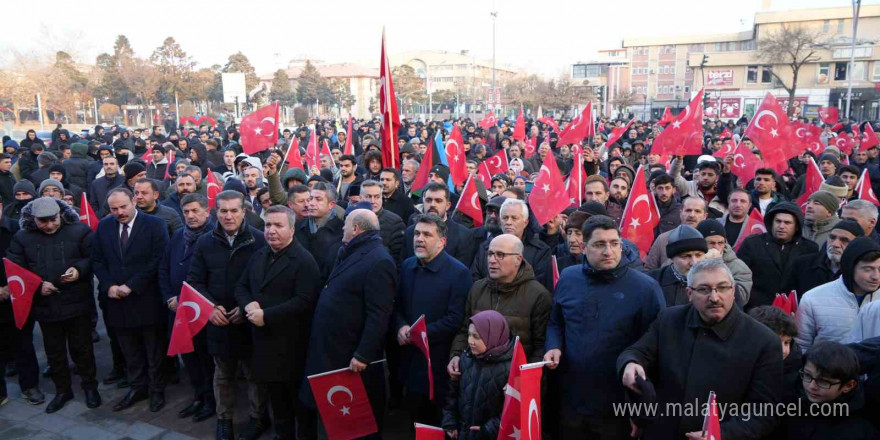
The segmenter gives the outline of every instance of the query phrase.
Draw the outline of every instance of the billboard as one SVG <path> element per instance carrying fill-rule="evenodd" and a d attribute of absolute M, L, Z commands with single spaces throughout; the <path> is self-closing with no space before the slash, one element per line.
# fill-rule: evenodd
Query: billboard
<path fill-rule="evenodd" d="M 244 73 L 237 72 L 235 73 L 222 73 L 221 78 L 223 97 L 223 103 L 235 103 L 237 96 L 239 104 L 245 104 L 247 101 L 247 93 Z"/>
<path fill-rule="evenodd" d="M 729 86 L 733 86 L 733 69 L 722 69 L 720 70 L 711 70 L 707 71 L 706 87 Z"/>

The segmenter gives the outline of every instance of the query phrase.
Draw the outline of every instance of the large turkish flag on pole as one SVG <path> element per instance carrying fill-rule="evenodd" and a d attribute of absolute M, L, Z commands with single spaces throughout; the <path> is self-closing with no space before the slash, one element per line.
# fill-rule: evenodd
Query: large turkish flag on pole
<path fill-rule="evenodd" d="M 826 124 L 830 125 L 838 123 L 839 119 L 839 109 L 836 107 L 819 107 L 818 112 L 821 120 Z"/>
<path fill-rule="evenodd" d="M 652 193 L 647 188 L 643 167 L 641 165 L 636 172 L 635 178 L 620 224 L 621 236 L 634 242 L 639 249 L 642 259 L 647 254 L 654 240 L 654 228 L 659 224 L 660 216 L 656 201 Z"/>
<path fill-rule="evenodd" d="M 880 141 L 874 131 L 871 123 L 869 122 L 865 124 L 865 128 L 861 135 L 861 141 L 860 150 L 865 151 L 875 146 L 880 145 Z"/>
<path fill-rule="evenodd" d="M 7 284 L 10 293 L 10 297 L 16 328 L 21 329 L 27 321 L 31 308 L 35 292 L 41 286 L 42 280 L 39 276 L 25 269 L 7 258 L 3 258 L 4 267 L 6 272 Z"/>
<path fill-rule="evenodd" d="M 578 144 L 585 138 L 591 134 L 591 127 L 593 122 L 592 111 L 592 105 L 589 101 L 580 115 L 559 134 L 557 145 Z"/>
<path fill-rule="evenodd" d="M 623 134 L 627 132 L 634 121 L 634 119 L 630 119 L 626 125 L 622 127 L 612 128 L 612 130 L 608 137 L 607 141 L 605 142 L 606 148 L 610 149 L 623 135 Z"/>
<path fill-rule="evenodd" d="M 699 155 L 702 151 L 702 141 L 703 127 L 702 123 L 703 109 L 702 99 L 704 91 L 700 90 L 684 110 L 655 138 L 651 147 L 651 154 L 669 154 L 674 156 L 685 155 Z"/>
<path fill-rule="evenodd" d="M 564 181 L 557 165 L 555 156 L 552 152 L 548 152 L 539 171 L 539 175 L 535 180 L 532 192 L 529 197 L 529 203 L 539 224 L 544 225 L 569 206 L 570 202 Z"/>
<path fill-rule="evenodd" d="M 750 123 L 744 131 L 744 135 L 750 139 L 760 151 L 766 166 L 781 171 L 788 167 L 787 160 L 800 152 L 799 147 L 800 142 L 796 138 L 793 128 L 781 106 L 773 95 L 768 92 L 758 108 Z"/>
<path fill-rule="evenodd" d="M 329 440 L 350 440 L 379 432 L 373 413 L 361 376 L 347 368 L 309 376 L 308 378 L 318 410 Z"/>
<path fill-rule="evenodd" d="M 463 138 L 459 125 L 455 124 L 452 132 L 446 141 L 445 146 L 445 152 L 450 170 L 450 175 L 455 186 L 460 185 L 467 179 L 468 175 L 466 160 L 467 160 L 463 145 Z"/>
<path fill-rule="evenodd" d="M 81 194 L 81 200 L 79 217 L 81 222 L 87 225 L 91 228 L 93 232 L 97 230 L 98 220 L 95 213 L 92 208 L 87 199 L 86 193 Z"/>
<path fill-rule="evenodd" d="M 399 168 L 399 159 L 398 155 L 397 134 L 401 125 L 399 113 L 393 85 L 392 70 L 386 53 L 385 32 L 383 27 L 380 60 L 380 78 L 379 82 L 380 108 L 383 118 L 382 143 L 381 148 L 383 163 L 383 167 Z"/>
<path fill-rule="evenodd" d="M 574 157 L 573 167 L 567 182 L 567 190 L 569 198 L 569 206 L 578 207 L 583 200 L 584 187 L 585 183 L 585 175 L 583 167 L 583 153 L 576 153 Z"/>
<path fill-rule="evenodd" d="M 434 401 L 434 385 L 430 352 L 428 340 L 426 323 L 424 315 L 421 315 L 410 328 L 410 342 L 420 350 L 425 355 L 427 363 L 427 373 L 429 384 L 429 399 Z"/>
<path fill-rule="evenodd" d="M 506 440 L 510 438 L 517 438 L 517 434 L 521 431 L 520 426 L 520 417 L 521 385 L 520 366 L 526 364 L 527 360 L 521 343 L 518 336 L 516 337 L 513 357 L 511 361 L 508 380 L 505 389 L 505 399 L 500 419 L 498 437 L 499 440 Z"/>
<path fill-rule="evenodd" d="M 242 118 L 240 126 L 240 138 L 243 150 L 248 155 L 271 148 L 278 142 L 278 123 L 280 106 L 278 100 L 273 103 L 259 109 Z"/>
<path fill-rule="evenodd" d="M 173 356 L 179 354 L 189 353 L 194 351 L 192 340 L 208 323 L 214 308 L 214 304 L 194 289 L 188 283 L 184 282 L 178 297 L 178 303 L 168 349 L 167 356 Z"/>

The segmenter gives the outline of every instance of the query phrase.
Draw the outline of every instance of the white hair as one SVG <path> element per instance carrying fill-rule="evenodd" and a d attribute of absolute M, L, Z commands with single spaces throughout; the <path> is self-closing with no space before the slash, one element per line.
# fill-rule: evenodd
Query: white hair
<path fill-rule="evenodd" d="M 688 287 L 693 287 L 694 279 L 698 273 L 718 270 L 722 270 L 733 285 L 734 281 L 732 273 L 723 260 L 719 258 L 712 258 L 710 259 L 704 259 L 698 262 L 693 266 L 692 266 L 687 275 L 687 283 Z"/>
<path fill-rule="evenodd" d="M 876 221 L 878 218 L 878 210 L 876 206 L 872 203 L 868 201 L 859 199 L 847 202 L 847 204 L 843 206 L 843 209 L 848 209 L 858 211 L 862 215 L 864 215 Z"/>
<path fill-rule="evenodd" d="M 527 205 L 524 201 L 517 199 L 508 198 L 503 202 L 501 207 L 498 213 L 502 213 L 508 206 L 512 206 L 516 205 L 521 206 L 522 211 L 524 219 L 528 220 L 529 216 L 529 209 Z"/>

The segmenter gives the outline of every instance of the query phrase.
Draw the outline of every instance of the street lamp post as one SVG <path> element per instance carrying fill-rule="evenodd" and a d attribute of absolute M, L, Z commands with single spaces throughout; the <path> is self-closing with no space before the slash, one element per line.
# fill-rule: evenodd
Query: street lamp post
<path fill-rule="evenodd" d="M 859 15 L 861 0 L 852 0 L 853 14 L 853 32 L 851 46 L 850 62 L 848 68 L 847 94 L 846 101 L 846 117 L 849 119 L 851 115 L 852 82 L 853 78 L 855 48 L 857 35 Z"/>
<path fill-rule="evenodd" d="M 493 0 L 493 10 L 489 13 L 492 17 L 492 28 L 493 32 L 492 47 L 492 94 L 494 95 L 496 84 L 496 21 L 498 13 L 495 9 L 495 5 Z"/>

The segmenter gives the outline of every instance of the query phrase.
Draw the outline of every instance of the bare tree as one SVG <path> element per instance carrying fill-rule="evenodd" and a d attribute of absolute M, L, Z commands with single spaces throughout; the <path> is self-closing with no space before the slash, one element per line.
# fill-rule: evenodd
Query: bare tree
<path fill-rule="evenodd" d="M 630 91 L 620 91 L 613 97 L 612 103 L 614 107 L 618 113 L 623 113 L 625 109 L 637 103 L 637 99 L 635 94 Z"/>
<path fill-rule="evenodd" d="M 816 54 L 824 42 L 820 32 L 811 29 L 800 25 L 791 26 L 783 24 L 779 29 L 765 36 L 758 41 L 757 48 L 757 57 L 762 61 L 771 65 L 776 65 L 780 64 L 788 67 L 792 72 L 790 86 L 774 69 L 770 68 L 770 73 L 773 77 L 789 95 L 788 108 L 788 116 L 791 117 L 795 108 L 794 102 L 800 70 L 806 64 L 818 61 L 820 57 Z"/>

